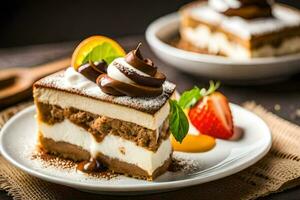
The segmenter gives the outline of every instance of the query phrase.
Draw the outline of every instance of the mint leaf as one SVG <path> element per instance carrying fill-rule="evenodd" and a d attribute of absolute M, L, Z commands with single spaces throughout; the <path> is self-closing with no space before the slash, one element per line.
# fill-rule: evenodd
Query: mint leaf
<path fill-rule="evenodd" d="M 189 108 L 195 104 L 202 96 L 200 93 L 200 90 L 196 85 L 192 90 L 186 91 L 182 94 L 180 98 L 178 103 L 180 107 L 184 109 Z"/>
<path fill-rule="evenodd" d="M 84 58 L 82 64 L 84 64 L 91 61 L 92 62 L 104 60 L 107 64 L 109 64 L 115 59 L 122 56 L 112 47 L 110 43 L 106 42 L 103 43 L 93 48 Z"/>
<path fill-rule="evenodd" d="M 187 118 L 181 107 L 178 104 L 176 100 L 169 100 L 170 107 L 169 124 L 170 130 L 172 134 L 176 140 L 177 141 L 181 143 L 184 138 L 188 132 L 189 128 L 189 123 Z"/>
<path fill-rule="evenodd" d="M 185 91 L 181 96 L 179 100 L 179 104 L 181 108 L 185 109 L 189 108 L 193 106 L 202 98 L 211 94 L 216 91 L 219 87 L 220 86 L 220 82 L 213 83 L 215 82 L 211 81 L 209 82 L 210 84 L 209 89 L 207 90 L 204 88 L 200 89 L 196 86 L 192 89 L 188 91 Z"/>

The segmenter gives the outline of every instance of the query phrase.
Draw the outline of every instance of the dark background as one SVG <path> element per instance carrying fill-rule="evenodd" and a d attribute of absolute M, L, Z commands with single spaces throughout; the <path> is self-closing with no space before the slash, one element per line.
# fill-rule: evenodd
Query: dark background
<path fill-rule="evenodd" d="M 176 11 L 183 5 L 192 0 L 97 0 L 60 0 L 9 0 L 0 2 L 0 48 L 7 47 L 56 42 L 80 40 L 90 35 L 99 34 L 108 35 L 111 37 L 119 37 L 131 35 L 143 34 L 148 24 L 157 18 L 168 13 Z M 281 0 L 280 2 L 285 2 L 292 5 L 300 7 L 300 0 Z"/>

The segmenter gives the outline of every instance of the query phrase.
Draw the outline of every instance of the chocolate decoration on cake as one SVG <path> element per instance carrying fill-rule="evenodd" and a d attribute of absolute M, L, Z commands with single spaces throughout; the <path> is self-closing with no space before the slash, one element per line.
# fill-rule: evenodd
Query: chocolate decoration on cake
<path fill-rule="evenodd" d="M 272 17 L 272 2 L 268 0 L 209 0 L 209 4 L 212 8 L 221 13 L 227 16 L 238 16 L 247 19 L 254 19 L 259 18 Z"/>
<path fill-rule="evenodd" d="M 143 58 L 141 54 L 139 49 L 141 45 L 141 43 L 139 43 L 136 49 L 131 51 L 125 56 L 125 60 L 126 62 L 134 67 L 139 70 L 151 76 L 155 75 L 157 69 L 154 65 L 154 64 L 151 60 L 147 58 Z"/>
<path fill-rule="evenodd" d="M 147 58 L 143 58 L 141 54 L 139 49 L 141 44 L 139 44 L 136 49 L 131 51 L 123 58 L 119 58 L 115 60 L 109 65 L 107 70 L 107 74 L 103 74 L 97 78 L 96 82 L 103 92 L 111 95 L 118 96 L 143 97 L 155 97 L 161 95 L 163 91 L 162 86 L 166 79 L 165 75 L 157 70 L 157 68 L 151 60 Z"/>
<path fill-rule="evenodd" d="M 85 64 L 81 66 L 78 68 L 78 72 L 84 76 L 88 79 L 93 82 L 95 82 L 97 78 L 101 73 L 98 73 L 100 72 L 94 70 L 88 62 L 87 64 Z"/>
<path fill-rule="evenodd" d="M 102 74 L 105 73 L 106 73 L 107 65 L 105 62 L 106 61 L 101 61 L 97 62 L 91 62 L 84 64 L 78 68 L 78 72 L 80 73 L 88 79 L 93 82 L 96 82 L 97 77 Z"/>
<path fill-rule="evenodd" d="M 126 95 L 132 97 L 153 97 L 158 96 L 162 94 L 163 90 L 162 86 L 158 87 L 151 87 L 134 84 L 129 84 L 121 82 L 117 80 L 115 80 L 104 74 L 100 76 L 99 76 L 97 80 L 97 84 L 99 85 L 103 92 L 116 96 L 122 96 Z"/>
<path fill-rule="evenodd" d="M 136 72 L 135 71 L 126 69 L 125 67 L 116 63 L 116 65 L 115 65 L 117 68 L 119 70 L 125 75 L 132 80 L 138 84 L 147 86 L 160 87 L 166 79 L 165 75 L 162 73 L 157 71 L 153 76 L 146 76 L 139 74 Z"/>
<path fill-rule="evenodd" d="M 91 67 L 96 71 L 97 71 L 102 74 L 102 73 L 106 73 L 107 71 L 107 67 L 108 67 L 106 62 L 103 60 L 102 61 L 92 62 L 90 62 Z"/>

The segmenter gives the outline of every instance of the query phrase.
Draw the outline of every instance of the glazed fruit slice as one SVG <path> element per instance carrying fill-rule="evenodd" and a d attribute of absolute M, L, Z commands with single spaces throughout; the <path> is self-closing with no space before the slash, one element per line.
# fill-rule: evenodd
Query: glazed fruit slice
<path fill-rule="evenodd" d="M 101 61 L 101 59 L 105 60 L 105 58 L 120 57 L 125 55 L 125 52 L 123 48 L 115 41 L 107 37 L 99 35 L 95 35 L 97 36 L 92 36 L 82 41 L 76 48 L 72 56 L 71 66 L 75 68 L 76 71 L 81 65 L 86 63 L 88 60 L 89 55 L 93 50 L 93 55 L 89 57 L 95 58 L 96 56 L 97 61 Z M 92 60 L 92 61 L 96 61 L 96 60 Z"/>
<path fill-rule="evenodd" d="M 210 95 L 203 97 L 196 105 L 191 108 L 188 114 L 191 122 L 199 131 L 203 134 L 209 135 L 217 138 L 226 139 L 230 138 L 233 134 L 233 123 L 231 111 L 227 99 L 224 95 L 219 92 L 215 92 Z"/>
<path fill-rule="evenodd" d="M 181 143 L 175 140 L 175 139 L 171 134 L 171 141 L 173 149 L 173 150 L 177 151 L 186 152 L 203 152 L 211 150 L 215 145 L 215 139 L 212 137 L 207 135 L 199 134 L 197 135 L 187 134 L 184 139 Z"/>

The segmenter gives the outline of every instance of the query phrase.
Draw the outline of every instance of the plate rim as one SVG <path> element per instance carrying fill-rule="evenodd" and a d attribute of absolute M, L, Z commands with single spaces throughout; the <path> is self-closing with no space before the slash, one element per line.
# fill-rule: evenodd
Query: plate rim
<path fill-rule="evenodd" d="M 61 178 L 44 174 L 44 173 L 37 171 L 22 164 L 13 159 L 5 149 L 3 143 L 4 138 L 7 130 L 13 123 L 24 115 L 30 112 L 35 112 L 35 106 L 33 105 L 19 112 L 6 122 L 2 128 L 0 134 L 0 151 L 2 156 L 13 165 L 18 168 L 24 172 L 41 179 L 50 182 L 67 186 L 74 188 L 80 189 L 84 189 L 96 191 L 113 191 L 126 192 L 149 191 L 154 190 L 158 191 L 170 189 L 180 188 L 204 183 L 223 178 L 230 175 L 237 173 L 246 168 L 252 165 L 258 161 L 268 153 L 271 147 L 272 143 L 272 137 L 271 132 L 269 128 L 265 122 L 258 116 L 254 113 L 243 108 L 235 104 L 230 103 L 232 107 L 236 107 L 245 111 L 259 120 L 266 129 L 266 133 L 264 134 L 268 142 L 264 149 L 261 149 L 257 155 L 251 159 L 247 159 L 243 162 L 234 167 L 228 167 L 224 169 L 219 171 L 217 174 L 206 177 L 203 182 L 203 178 L 196 177 L 192 178 L 168 182 L 156 182 L 150 185 L 146 184 L 117 185 L 96 185 L 90 184 L 83 182 L 74 182 L 71 180 L 65 180 Z"/>
<path fill-rule="evenodd" d="M 179 23 L 180 18 L 178 12 L 174 12 L 163 16 L 157 19 L 150 23 L 145 32 L 145 36 L 147 41 L 149 45 L 159 49 L 167 54 L 186 60 L 190 60 L 190 61 L 207 63 L 223 65 L 223 67 L 229 67 L 233 66 L 238 67 L 244 66 L 251 67 L 258 67 L 254 65 L 270 65 L 270 67 L 275 67 L 271 64 L 280 63 L 300 61 L 300 52 L 298 53 L 290 54 L 276 57 L 272 57 L 254 58 L 242 60 L 234 59 L 220 56 L 204 54 L 193 52 L 188 51 L 177 48 L 170 45 L 158 38 L 156 34 L 162 28 L 172 23 Z M 235 69 L 234 67 L 230 69 Z"/>

